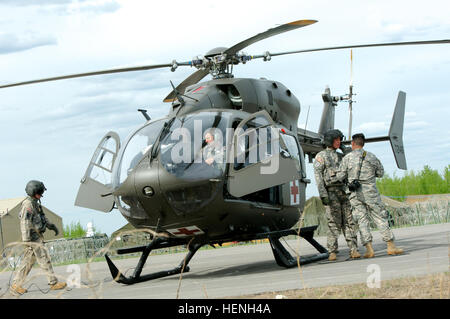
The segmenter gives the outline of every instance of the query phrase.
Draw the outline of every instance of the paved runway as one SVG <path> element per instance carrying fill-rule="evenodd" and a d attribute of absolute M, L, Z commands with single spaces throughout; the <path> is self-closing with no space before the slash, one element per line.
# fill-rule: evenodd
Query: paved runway
<path fill-rule="evenodd" d="M 449 271 L 450 243 L 450 223 L 406 228 L 394 229 L 397 245 L 405 249 L 405 254 L 398 256 L 387 256 L 386 246 L 377 232 L 374 233 L 374 248 L 377 256 L 372 259 L 347 260 L 349 252 L 342 235 L 339 242 L 340 251 L 337 262 L 320 261 L 297 268 L 286 269 L 278 266 L 275 262 L 269 244 L 250 245 L 198 251 L 190 263 L 190 272 L 179 275 L 163 278 L 128 286 L 113 282 L 106 262 L 98 262 L 90 264 L 90 278 L 86 272 L 86 264 L 81 265 L 81 285 L 91 282 L 95 287 L 73 288 L 63 292 L 51 291 L 44 295 L 48 288 L 45 277 L 37 276 L 23 286 L 30 291 L 19 298 L 106 298 L 162 298 L 166 299 L 183 298 L 219 298 L 237 296 L 270 291 L 276 291 L 341 284 L 364 283 L 371 274 L 374 267 L 380 270 L 381 280 L 410 276 L 417 276 L 440 272 Z M 184 257 L 183 253 L 168 255 L 151 255 L 142 274 L 174 268 Z M 291 248 L 304 256 L 316 252 L 304 239 L 296 240 L 282 241 L 286 248 Z M 12 272 L 0 273 L 0 294 L 5 298 L 17 298 L 6 292 Z M 114 261 L 122 272 L 130 275 L 137 262 L 135 258 Z M 74 271 L 67 266 L 54 267 L 57 275 L 67 277 Z M 30 274 L 30 278 L 41 270 L 36 266 Z M 325 246 L 326 237 L 317 237 L 318 241 Z M 360 252 L 364 253 L 364 248 L 360 246 Z"/>

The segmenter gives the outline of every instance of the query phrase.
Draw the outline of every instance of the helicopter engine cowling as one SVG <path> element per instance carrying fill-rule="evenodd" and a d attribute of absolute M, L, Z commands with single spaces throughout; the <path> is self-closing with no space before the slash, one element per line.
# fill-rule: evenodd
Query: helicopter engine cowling
<path fill-rule="evenodd" d="M 173 104 L 169 116 L 188 114 L 203 109 L 215 108 L 241 110 L 251 114 L 262 110 L 266 110 L 275 122 L 281 124 L 296 134 L 298 118 L 300 114 L 300 103 L 296 97 L 286 86 L 279 82 L 265 79 L 231 78 L 223 78 L 200 83 L 187 87 L 184 93 L 184 105 L 178 101 Z"/>

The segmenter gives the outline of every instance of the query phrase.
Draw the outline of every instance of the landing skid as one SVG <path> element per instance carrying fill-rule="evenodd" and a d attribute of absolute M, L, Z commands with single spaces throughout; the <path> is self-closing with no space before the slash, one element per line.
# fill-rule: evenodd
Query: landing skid
<path fill-rule="evenodd" d="M 154 249 L 179 245 L 187 242 L 185 241 L 156 237 L 148 245 L 144 246 L 121 249 L 117 250 L 117 254 L 124 254 L 138 252 L 143 252 L 134 271 L 133 275 L 127 277 L 122 274 L 114 264 L 107 254 L 105 257 L 113 278 L 116 282 L 128 285 L 182 273 L 189 272 L 188 264 L 199 248 L 206 244 L 222 243 L 230 239 L 213 242 L 195 242 L 188 245 L 189 252 L 177 267 L 169 270 L 157 272 L 145 275 L 140 275 L 150 253 Z M 289 235 L 298 235 L 304 238 L 320 252 L 314 256 L 300 257 L 300 265 L 309 263 L 328 258 L 329 254 L 327 250 L 313 239 L 314 230 L 319 226 L 303 227 L 299 231 L 294 229 L 256 234 L 250 237 L 246 236 L 238 239 L 242 241 L 247 240 L 268 238 L 276 261 L 279 266 L 290 268 L 298 265 L 297 260 L 283 246 L 279 240 L 281 237 Z"/>
<path fill-rule="evenodd" d="M 116 282 L 130 285 L 136 283 L 173 275 L 183 272 L 188 272 L 189 270 L 188 264 L 197 251 L 204 244 L 195 244 L 189 245 L 189 251 L 185 258 L 181 261 L 179 265 L 171 270 L 163 271 L 145 275 L 141 275 L 142 270 L 150 253 L 153 249 L 161 247 L 161 244 L 166 240 L 161 238 L 155 238 L 149 245 L 128 249 L 118 250 L 119 254 L 129 253 L 133 252 L 142 251 L 142 254 L 132 276 L 126 277 L 122 274 L 107 255 L 105 255 L 106 260 L 113 278 Z"/>

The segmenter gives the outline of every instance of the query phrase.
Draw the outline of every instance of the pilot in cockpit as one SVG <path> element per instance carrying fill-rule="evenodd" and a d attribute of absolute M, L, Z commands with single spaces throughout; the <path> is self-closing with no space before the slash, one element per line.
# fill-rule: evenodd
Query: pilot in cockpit
<path fill-rule="evenodd" d="M 203 156 L 205 163 L 218 169 L 222 169 L 223 160 L 224 156 L 223 147 L 218 139 L 215 138 L 215 134 L 211 131 L 207 131 L 205 134 L 205 140 L 206 144 L 203 150 Z"/>

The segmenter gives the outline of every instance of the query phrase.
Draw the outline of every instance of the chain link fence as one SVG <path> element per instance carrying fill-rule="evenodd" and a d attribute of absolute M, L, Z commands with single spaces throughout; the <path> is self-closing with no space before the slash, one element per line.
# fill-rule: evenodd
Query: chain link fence
<path fill-rule="evenodd" d="M 450 222 L 450 201 L 438 201 L 436 202 L 427 202 L 410 204 L 405 207 L 387 207 L 389 214 L 389 221 L 390 225 L 396 227 L 419 226 L 424 225 Z"/>
<path fill-rule="evenodd" d="M 105 235 L 97 235 L 98 236 L 68 239 L 59 239 L 46 242 L 45 245 L 48 250 L 53 264 L 55 265 L 69 263 L 86 262 L 109 243 L 109 238 Z"/>
<path fill-rule="evenodd" d="M 450 222 L 450 201 L 448 196 L 420 195 L 422 196 L 410 196 L 404 197 L 405 201 L 400 202 L 389 198 L 382 198 L 388 212 L 388 219 L 390 227 L 399 227 L 420 226 L 424 225 Z M 320 236 L 326 235 L 328 230 L 325 208 L 318 197 L 312 197 L 307 201 L 303 215 L 303 227 L 309 226 L 318 225 L 315 235 Z M 371 225 L 373 229 L 377 229 L 373 222 Z M 412 201 L 413 198 L 417 201 Z"/>

